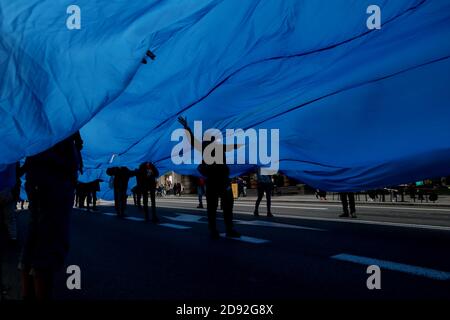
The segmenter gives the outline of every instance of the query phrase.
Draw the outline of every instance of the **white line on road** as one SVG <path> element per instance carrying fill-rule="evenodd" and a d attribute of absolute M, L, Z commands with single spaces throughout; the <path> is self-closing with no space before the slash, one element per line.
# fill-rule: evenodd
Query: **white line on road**
<path fill-rule="evenodd" d="M 164 216 L 166 218 L 175 221 L 182 222 L 201 223 L 207 223 L 205 222 L 200 221 L 202 218 L 202 216 L 188 214 L 182 213 L 175 213 L 179 216 L 176 217 Z"/>
<path fill-rule="evenodd" d="M 269 243 L 271 241 L 263 239 L 240 235 L 242 236 L 238 238 L 232 238 L 226 237 L 226 235 L 227 234 L 223 233 L 219 235 L 223 238 L 235 240 L 239 241 L 244 242 L 250 243 L 257 244 Z"/>
<path fill-rule="evenodd" d="M 145 220 L 143 218 L 131 217 L 125 217 L 126 220 L 136 221 L 140 221 L 141 222 Z"/>
<path fill-rule="evenodd" d="M 236 224 L 245 225 L 259 226 L 268 227 L 284 228 L 297 229 L 307 230 L 320 231 L 325 231 L 327 230 L 317 228 L 307 227 L 302 226 L 285 224 L 267 221 L 254 220 L 250 221 L 236 220 L 235 222 Z"/>
<path fill-rule="evenodd" d="M 311 210 L 328 210 L 328 208 L 324 207 L 315 207 L 297 206 L 285 206 L 275 205 L 271 205 L 271 208 L 277 208 L 288 209 L 292 209 Z M 235 206 L 246 207 L 250 207 L 254 208 L 256 206 L 252 205 L 242 204 L 238 203 L 234 203 Z"/>
<path fill-rule="evenodd" d="M 272 208 L 296 209 L 307 210 L 327 210 L 329 209 L 325 207 L 309 206 L 290 206 L 272 205 Z M 199 202 L 191 201 L 170 200 L 159 200 L 156 202 L 161 203 L 167 203 L 186 204 L 196 204 Z M 252 204 L 246 204 L 235 202 L 234 201 L 234 206 L 247 207 L 252 207 L 253 209 L 254 205 Z"/>
<path fill-rule="evenodd" d="M 183 230 L 187 229 L 191 229 L 191 227 L 180 225 L 169 223 L 162 223 L 157 225 L 161 226 L 176 229 Z M 136 217 L 129 216 L 124 218 L 126 220 L 142 222 L 146 220 L 145 219 Z M 111 213 L 105 212 L 102 214 L 109 216 L 116 216 L 118 215 Z"/>
<path fill-rule="evenodd" d="M 297 229 L 309 230 L 318 231 L 325 231 L 327 230 L 317 228 L 307 227 L 280 223 L 268 221 L 254 220 L 250 221 L 238 220 L 234 220 L 234 224 L 247 225 L 270 227 L 284 228 Z M 178 217 L 163 216 L 166 218 L 171 220 L 180 222 L 199 223 L 207 223 L 201 220 L 204 216 L 195 215 L 180 213 L 176 213 Z M 217 218 L 217 220 L 223 220 L 223 218 Z"/>
<path fill-rule="evenodd" d="M 111 216 L 117 216 L 117 214 L 105 212 L 101 213 L 104 215 Z"/>
<path fill-rule="evenodd" d="M 340 254 L 330 257 L 333 259 L 355 263 L 365 265 L 376 265 L 384 269 L 401 272 L 414 275 L 416 276 L 420 276 L 436 280 L 450 280 L 450 273 L 442 271 L 400 263 L 377 259 L 359 256 L 348 254 Z"/>
<path fill-rule="evenodd" d="M 160 223 L 162 224 L 158 224 L 161 226 L 170 228 L 183 230 L 187 229 L 191 229 L 191 227 L 180 225 L 169 223 Z"/>

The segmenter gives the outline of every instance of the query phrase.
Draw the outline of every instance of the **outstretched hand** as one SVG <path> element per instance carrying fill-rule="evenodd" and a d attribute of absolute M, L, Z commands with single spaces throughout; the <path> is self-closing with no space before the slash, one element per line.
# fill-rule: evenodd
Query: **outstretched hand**
<path fill-rule="evenodd" d="M 188 124 L 187 119 L 188 118 L 181 116 L 178 117 L 178 122 L 186 129 L 188 128 Z"/>

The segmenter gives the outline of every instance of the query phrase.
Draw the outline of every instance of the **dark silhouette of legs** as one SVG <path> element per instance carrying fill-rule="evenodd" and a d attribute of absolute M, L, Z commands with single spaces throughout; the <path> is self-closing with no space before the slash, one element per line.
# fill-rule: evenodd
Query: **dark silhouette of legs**
<path fill-rule="evenodd" d="M 257 198 L 255 206 L 254 214 L 255 216 L 259 216 L 259 206 L 262 199 L 264 195 L 264 188 L 260 185 L 258 183 L 257 192 Z"/>

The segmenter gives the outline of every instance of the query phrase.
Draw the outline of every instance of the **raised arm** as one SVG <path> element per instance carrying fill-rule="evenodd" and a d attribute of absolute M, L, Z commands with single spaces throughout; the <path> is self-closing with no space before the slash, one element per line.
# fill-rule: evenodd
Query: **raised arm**
<path fill-rule="evenodd" d="M 192 147 L 201 153 L 203 152 L 202 147 L 202 142 L 196 139 L 191 129 L 188 124 L 187 119 L 186 117 L 179 116 L 178 118 L 178 122 L 183 126 L 186 131 L 186 134 Z"/>

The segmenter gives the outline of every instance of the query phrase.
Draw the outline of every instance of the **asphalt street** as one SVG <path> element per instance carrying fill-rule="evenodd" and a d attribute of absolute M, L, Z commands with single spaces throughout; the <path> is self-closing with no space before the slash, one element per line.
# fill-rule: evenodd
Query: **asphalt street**
<path fill-rule="evenodd" d="M 337 218 L 341 210 L 339 204 L 286 202 L 273 202 L 274 219 L 264 216 L 265 201 L 261 205 L 259 218 L 253 217 L 253 202 L 239 199 L 235 206 L 235 227 L 243 236 L 240 240 L 223 238 L 216 240 L 209 239 L 205 209 L 196 209 L 197 201 L 193 198 L 157 198 L 158 212 L 162 222 L 158 225 L 143 222 L 143 214 L 132 205 L 128 206 L 127 218 L 123 220 L 116 218 L 111 202 L 103 202 L 98 213 L 74 209 L 72 220 L 72 244 L 66 265 L 78 265 L 81 270 L 81 290 L 69 290 L 66 285 L 67 275 L 63 269 L 57 276 L 55 295 L 57 299 L 112 299 L 193 300 L 197 299 L 236 300 L 357 299 L 450 299 L 450 208 L 362 205 L 357 208 L 358 219 Z M 381 290 L 368 290 L 366 283 L 368 278 L 367 267 L 375 264 L 381 268 Z M 19 213 L 20 229 L 24 233 L 28 216 L 27 210 Z M 224 231 L 223 222 L 219 213 L 219 230 Z"/>

